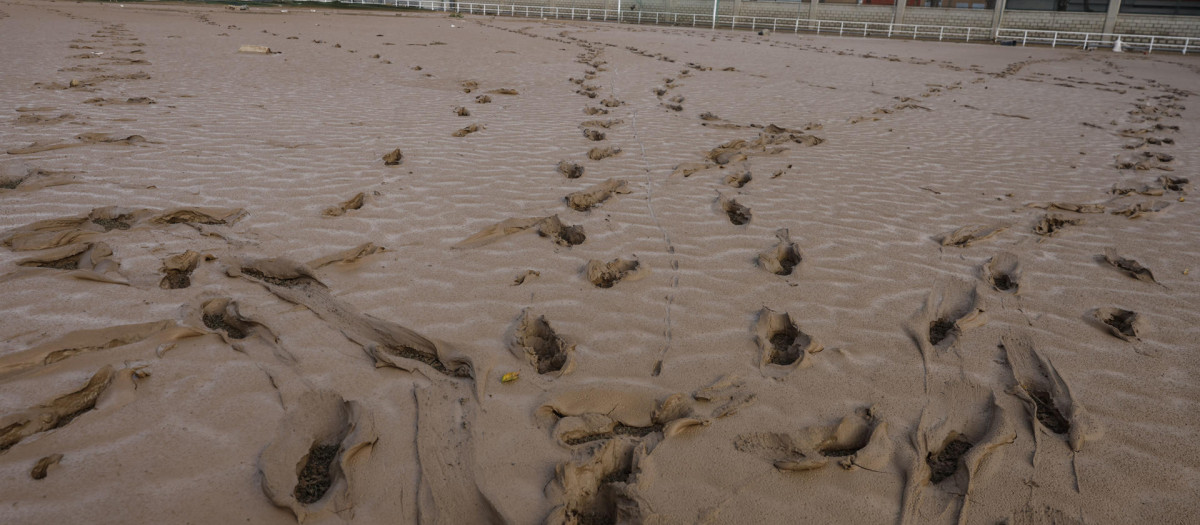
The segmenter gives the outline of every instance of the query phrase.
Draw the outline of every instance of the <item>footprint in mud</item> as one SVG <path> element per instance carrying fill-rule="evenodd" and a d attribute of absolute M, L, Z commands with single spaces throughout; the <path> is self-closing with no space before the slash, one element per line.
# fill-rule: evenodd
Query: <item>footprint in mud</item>
<path fill-rule="evenodd" d="M 378 246 L 370 242 L 368 242 L 349 249 L 311 260 L 305 264 L 312 269 L 318 269 L 325 266 L 333 264 L 352 264 L 377 253 L 386 251 L 386 248 Z"/>
<path fill-rule="evenodd" d="M 482 246 L 516 233 L 530 229 L 534 229 L 539 236 L 549 238 L 561 246 L 573 246 L 583 243 L 586 238 L 582 225 L 565 225 L 557 215 L 545 217 L 521 218 L 510 218 L 493 225 L 455 244 L 452 248 L 468 248 Z"/>
<path fill-rule="evenodd" d="M 1102 257 L 1105 262 L 1121 271 L 1132 278 L 1158 284 L 1151 271 L 1140 264 L 1138 261 L 1121 256 L 1116 251 L 1111 248 L 1106 248 Z"/>
<path fill-rule="evenodd" d="M 1036 203 L 1030 203 L 1025 205 L 1026 208 L 1036 208 L 1050 210 L 1059 210 L 1084 214 L 1089 214 L 1104 213 L 1106 207 L 1102 204 L 1086 203 L 1088 204 L 1057 202 L 1038 202 Z"/>
<path fill-rule="evenodd" d="M 623 101 L 611 97 L 601 101 L 601 105 L 602 105 L 608 108 L 613 108 L 618 107 L 624 104 Z"/>
<path fill-rule="evenodd" d="M 623 119 L 610 119 L 608 120 L 590 120 L 580 123 L 580 126 L 584 128 L 593 127 L 608 129 L 625 123 Z M 1186 179 L 1184 179 L 1185 183 Z"/>
<path fill-rule="evenodd" d="M 983 325 L 986 321 L 983 310 L 979 306 L 979 296 L 974 284 L 958 279 L 952 279 L 935 287 L 926 298 L 922 306 L 906 324 L 906 329 L 920 350 L 925 364 L 926 371 L 928 371 L 929 360 L 935 357 L 935 350 L 940 353 L 954 349 L 957 345 L 965 330 Z"/>
<path fill-rule="evenodd" d="M 693 404 L 683 393 L 675 393 L 663 397 L 655 390 L 646 390 L 630 387 L 618 392 L 603 387 L 594 389 L 575 391 L 560 395 L 539 408 L 537 415 L 540 427 L 550 426 L 552 435 L 561 444 L 572 447 L 597 441 L 623 437 L 645 437 L 658 433 L 657 437 L 671 437 L 692 426 L 707 425 L 708 421 L 693 414 Z"/>
<path fill-rule="evenodd" d="M 760 351 L 759 366 L 764 375 L 779 378 L 785 376 L 794 370 L 811 366 L 810 355 L 821 352 L 824 348 L 816 339 L 803 331 L 788 313 L 779 313 L 765 307 L 758 313 L 755 329 L 756 340 Z"/>
<path fill-rule="evenodd" d="M 565 200 L 569 207 L 577 211 L 586 211 L 603 203 L 616 194 L 627 194 L 631 192 L 626 181 L 617 179 L 610 179 L 586 189 L 566 195 Z"/>
<path fill-rule="evenodd" d="M 619 155 L 623 152 L 620 147 L 595 147 L 590 149 L 587 155 L 589 159 L 598 161 L 603 159 Z"/>
<path fill-rule="evenodd" d="M 407 371 L 423 370 L 418 365 L 426 365 L 438 373 L 454 378 L 474 378 L 473 361 L 449 345 L 431 340 L 412 330 L 398 324 L 360 313 L 354 306 L 334 298 L 327 287 L 317 279 L 310 268 L 298 262 L 283 258 L 235 261 L 225 272 L 232 277 L 240 276 L 259 284 L 286 301 L 303 306 L 360 347 L 374 360 L 376 367 L 392 367 Z"/>
<path fill-rule="evenodd" d="M 776 275 L 791 275 L 796 267 L 803 261 L 803 255 L 798 246 L 790 240 L 788 229 L 784 228 L 776 231 L 778 242 L 775 246 L 759 253 L 757 261 L 760 267 Z"/>
<path fill-rule="evenodd" d="M 454 114 L 458 116 L 471 116 L 469 111 L 466 107 L 459 106 L 454 109 Z"/>
<path fill-rule="evenodd" d="M 1132 311 L 1111 307 L 1109 308 L 1098 308 L 1093 313 L 1093 318 L 1103 326 L 1113 335 L 1123 340 L 1132 342 L 1140 340 L 1139 336 L 1143 323 L 1139 313 Z"/>
<path fill-rule="evenodd" d="M 628 520 L 633 523 L 642 523 L 653 512 L 638 494 L 639 478 L 652 452 L 663 440 L 671 438 L 686 429 L 706 425 L 707 421 L 691 417 L 691 405 L 682 394 L 670 395 L 660 403 L 649 392 L 639 392 L 637 388 L 626 388 L 619 391 L 596 389 L 568 393 L 540 408 L 538 412 L 555 422 L 553 432 L 559 442 L 574 449 L 574 459 L 556 465 L 554 478 L 545 492 L 553 507 L 545 523 L 616 523 Z"/>
<path fill-rule="evenodd" d="M 601 141 L 605 140 L 606 136 L 604 132 L 592 129 L 586 128 L 582 130 L 584 137 L 591 141 Z"/>
<path fill-rule="evenodd" d="M 79 416 L 93 409 L 98 399 L 108 388 L 117 374 L 112 365 L 105 365 L 92 376 L 83 388 L 57 397 L 48 403 L 30 408 L 24 411 L 6 415 L 0 419 L 0 452 L 4 452 L 32 435 L 66 426 Z"/>
<path fill-rule="evenodd" d="M 712 168 L 716 165 L 712 164 L 696 162 L 687 162 L 676 165 L 670 177 L 681 176 L 685 178 L 698 172 Z"/>
<path fill-rule="evenodd" d="M 106 133 L 84 133 L 75 137 L 76 142 L 66 142 L 46 143 L 36 142 L 23 148 L 16 148 L 6 151 L 11 155 L 17 155 L 37 153 L 62 149 L 97 144 L 109 144 L 128 145 L 143 144 L 148 142 L 146 138 L 140 135 L 131 135 L 119 138 L 113 137 Z"/>
<path fill-rule="evenodd" d="M 751 220 L 752 216 L 750 208 L 742 205 L 734 199 L 726 197 L 725 195 L 718 193 L 718 204 L 723 212 L 727 215 L 731 223 L 735 225 L 743 225 L 748 224 Z"/>
<path fill-rule="evenodd" d="M 1164 153 L 1144 151 L 1139 154 L 1128 155 L 1118 158 L 1115 166 L 1119 169 L 1145 170 L 1156 169 L 1166 171 L 1174 171 L 1174 168 L 1168 164 L 1174 160 L 1174 156 Z"/>
<path fill-rule="evenodd" d="M 96 243 L 82 243 L 65 246 L 51 250 L 36 257 L 23 260 L 17 263 L 19 266 L 43 268 L 62 270 L 92 270 L 102 273 L 105 266 L 115 266 L 116 262 L 111 259 L 113 253 L 106 243 L 100 242 Z"/>
<path fill-rule="evenodd" d="M 958 523 L 966 523 L 966 516 L 982 462 L 1016 440 L 1016 433 L 1007 410 L 997 402 L 995 394 L 977 385 L 955 381 L 942 385 L 943 391 L 929 402 L 923 410 L 912 440 L 917 449 L 909 471 L 905 489 L 902 522 L 910 522 L 909 518 L 924 515 L 933 507 L 941 511 L 948 510 L 955 500 L 961 500 L 958 510 Z M 925 493 L 926 489 L 932 489 L 932 493 Z"/>
<path fill-rule="evenodd" d="M 361 192 L 353 197 L 337 205 L 325 208 L 322 212 L 323 216 L 334 217 L 341 216 L 349 211 L 361 209 L 364 206 L 366 197 L 365 193 Z"/>
<path fill-rule="evenodd" d="M 940 235 L 936 239 L 944 246 L 948 246 L 967 247 L 978 241 L 987 239 L 1007 229 L 1007 225 L 991 224 L 993 225 L 968 225 Z"/>
<path fill-rule="evenodd" d="M 382 157 L 385 165 L 392 166 L 401 164 L 403 160 L 403 155 L 402 151 L 398 147 Z"/>
<path fill-rule="evenodd" d="M 544 316 L 534 317 L 526 308 L 516 320 L 508 339 L 510 351 L 519 358 L 524 358 L 537 369 L 539 374 L 555 373 L 561 375 L 570 372 L 574 366 L 574 345 L 568 343 L 552 329 Z"/>
<path fill-rule="evenodd" d="M 1019 261 L 1016 255 L 1009 252 L 1002 252 L 990 258 L 983 266 L 982 271 L 985 280 L 996 290 L 1018 296 L 1021 280 L 1021 269 Z"/>
<path fill-rule="evenodd" d="M 299 521 L 350 511 L 355 504 L 356 473 L 369 458 L 378 439 L 373 419 L 359 403 L 345 400 L 335 393 L 328 391 L 311 391 L 303 393 L 286 412 L 275 437 L 262 452 L 258 459 L 261 486 L 264 493 L 275 506 L 291 510 Z"/>
<path fill-rule="evenodd" d="M 753 179 L 750 171 L 750 169 L 742 167 L 729 174 L 724 179 L 724 183 L 729 186 L 736 188 L 742 188 Z"/>
<path fill-rule="evenodd" d="M 758 397 L 756 393 L 745 389 L 746 383 L 738 374 L 725 374 L 709 385 L 698 389 L 692 394 L 693 399 L 704 402 L 722 403 L 711 411 L 711 420 L 719 419 L 736 414 L 739 410 L 756 402 Z"/>
<path fill-rule="evenodd" d="M 519 93 L 517 90 L 508 88 L 500 88 L 498 89 L 489 90 L 487 93 L 493 94 L 504 95 L 518 95 Z"/>
<path fill-rule="evenodd" d="M 1159 213 L 1169 207 L 1171 203 L 1159 201 L 1152 203 L 1137 203 L 1130 205 L 1125 208 L 1111 212 L 1114 215 L 1121 215 L 1133 219 L 1141 218 L 1151 214 Z"/>
<path fill-rule="evenodd" d="M 274 334 L 262 324 L 242 316 L 239 311 L 237 303 L 227 298 L 219 298 L 206 301 L 202 304 L 200 313 L 202 323 L 208 328 L 219 334 L 225 341 L 246 339 L 252 335 L 261 334 L 269 341 L 278 341 Z"/>
<path fill-rule="evenodd" d="M 627 260 L 618 258 L 606 263 L 595 259 L 589 260 L 585 268 L 585 274 L 588 280 L 595 286 L 599 288 L 610 288 L 620 280 L 633 281 L 643 278 L 649 273 L 649 269 L 645 267 L 637 260 Z"/>
<path fill-rule="evenodd" d="M 183 253 L 170 256 L 163 260 L 162 271 L 164 275 L 160 282 L 160 287 L 164 289 L 179 289 L 191 287 L 191 274 L 197 267 L 202 257 L 200 253 L 190 250 Z"/>
<path fill-rule="evenodd" d="M 557 171 L 565 177 L 569 179 L 573 179 L 580 178 L 584 173 L 584 166 L 566 161 L 565 160 L 559 162 L 556 167 Z"/>
<path fill-rule="evenodd" d="M 1094 438 L 1098 429 L 1082 406 L 1071 394 L 1069 386 L 1049 360 L 1034 347 L 1031 339 L 1023 335 L 1005 335 L 1001 340 L 1015 384 L 1008 390 L 1025 403 L 1032 425 L 1040 426 L 1053 433 L 1062 436 L 1073 452 L 1080 452 L 1086 440 Z M 1035 453 L 1039 433 L 1035 427 Z"/>
<path fill-rule="evenodd" d="M 1050 237 L 1055 235 L 1068 225 L 1079 225 L 1085 222 L 1083 218 L 1069 219 L 1059 214 L 1045 214 L 1033 228 L 1035 234 L 1045 237 Z"/>
<path fill-rule="evenodd" d="M 1158 181 L 1166 191 L 1180 192 L 1186 192 L 1190 186 L 1190 182 L 1188 178 L 1178 177 L 1172 177 L 1167 175 L 1163 175 L 1158 180 Z"/>
<path fill-rule="evenodd" d="M 741 452 L 753 454 L 772 462 L 775 468 L 781 471 L 799 472 L 821 469 L 832 461 L 848 471 L 857 468 L 875 471 L 884 470 L 890 462 L 894 447 L 887 433 L 888 427 L 874 407 L 857 410 L 855 415 L 843 417 L 837 424 L 812 426 L 793 433 L 779 433 L 771 432 L 743 434 L 736 437 L 734 447 Z"/>
<path fill-rule="evenodd" d="M 452 133 L 452 136 L 457 137 L 464 137 L 472 133 L 477 132 L 485 128 L 479 124 L 471 124 Z"/>
<path fill-rule="evenodd" d="M 480 104 L 484 104 L 491 103 L 492 101 L 491 97 L 487 95 L 480 95 L 475 98 L 475 103 Z"/>

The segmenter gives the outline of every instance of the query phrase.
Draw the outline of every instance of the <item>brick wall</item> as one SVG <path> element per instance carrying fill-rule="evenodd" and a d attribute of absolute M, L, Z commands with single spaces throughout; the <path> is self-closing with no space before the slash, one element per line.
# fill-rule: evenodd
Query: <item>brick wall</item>
<path fill-rule="evenodd" d="M 942 26 L 972 27 L 991 28 L 994 10 L 986 9 L 964 9 L 942 8 L 930 8 L 905 6 L 903 24 Z"/>
<path fill-rule="evenodd" d="M 1091 13 L 1044 11 L 1022 11 L 1006 10 L 1000 26 L 1007 29 L 1022 29 L 1079 32 L 1102 32 L 1105 19 L 1105 13 Z"/>
<path fill-rule="evenodd" d="M 1114 32 L 1121 34 L 1142 34 L 1200 38 L 1200 17 L 1194 16 L 1170 16 L 1135 14 L 1122 14 L 1118 16 Z M 1200 49 L 1200 40 L 1194 44 Z"/>
<path fill-rule="evenodd" d="M 895 10 L 894 6 L 850 5 L 827 4 L 822 3 L 818 5 L 816 18 L 822 20 L 854 21 L 854 22 L 891 23 Z"/>

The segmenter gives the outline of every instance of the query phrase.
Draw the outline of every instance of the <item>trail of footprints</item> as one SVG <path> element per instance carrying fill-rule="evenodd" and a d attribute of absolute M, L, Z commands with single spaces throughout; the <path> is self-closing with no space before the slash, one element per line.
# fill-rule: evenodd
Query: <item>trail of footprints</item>
<path fill-rule="evenodd" d="M 559 465 L 547 493 L 553 507 L 549 522 L 609 522 L 646 519 L 653 513 L 638 493 L 639 468 L 663 440 L 733 415 L 758 398 L 743 378 L 726 375 L 692 393 L 575 390 L 557 393 L 538 410 L 539 425 L 575 457 Z M 302 305 L 365 351 L 379 367 L 432 370 L 432 385 L 418 394 L 418 410 L 441 414 L 439 403 L 466 401 L 477 377 L 473 361 L 457 349 L 390 322 L 367 316 L 336 298 L 312 270 L 336 262 L 352 262 L 382 250 L 370 243 L 304 264 L 286 259 L 226 260 L 226 275 L 256 283 L 280 299 Z M 260 461 L 263 491 L 272 502 L 301 516 L 331 508 L 334 492 L 342 502 L 353 500 L 356 473 L 378 438 L 368 407 L 327 391 L 309 391 L 292 406 Z M 929 401 L 914 431 L 915 458 L 909 467 L 903 505 L 905 519 L 919 515 L 923 493 L 934 493 L 933 501 L 959 500 L 959 517 L 965 516 L 980 462 L 1016 440 L 1012 417 L 993 388 L 953 381 L 939 397 L 930 392 Z M 150 209 L 97 208 L 87 215 L 42 221 L 5 232 L 0 242 L 13 251 L 41 251 L 19 266 L 68 272 L 100 282 L 126 282 L 108 242 L 139 228 L 193 227 L 201 233 L 233 225 L 247 214 L 237 209 Z M 44 366 L 84 353 L 111 352 L 150 341 L 161 343 L 154 352 L 168 351 L 172 340 L 214 333 L 236 348 L 259 343 L 271 349 L 270 360 L 287 366 L 295 361 L 266 324 L 242 314 L 236 300 L 223 296 L 199 302 L 183 325 L 173 320 L 66 334 L 63 339 L 0 359 L 0 377 Z M 894 460 L 888 421 L 873 407 L 864 407 L 838 421 L 797 431 L 741 434 L 734 443 L 736 450 L 763 458 L 780 471 L 803 473 L 835 463 L 845 469 L 886 470 Z M 1012 381 L 1006 391 L 1022 403 L 1039 448 L 1043 429 L 1077 454 L 1098 429 L 1051 361 L 1023 334 L 1007 334 L 1001 342 Z M 906 327 L 929 370 L 977 326 L 987 321 L 976 284 L 953 279 L 932 291 Z M 714 148 L 699 162 L 676 166 L 673 177 L 725 171 L 715 184 L 731 194 L 751 185 L 750 158 L 780 154 L 793 144 L 811 148 L 824 142 L 804 129 L 734 124 L 704 112 L 701 124 L 757 131 L 757 138 L 733 139 Z M 97 398 L 115 383 L 144 380 L 149 374 L 140 367 L 104 367 L 80 388 L 0 420 L 0 454 L 34 434 L 62 427 L 94 408 Z M 791 313 L 762 308 L 752 332 L 763 377 L 783 378 L 810 365 L 824 347 Z M 543 375 L 568 375 L 577 366 L 573 342 L 555 331 L 546 317 L 524 310 L 506 336 L 511 353 Z M 1084 222 L 1058 213 L 1103 213 L 1108 205 L 1130 197 L 1186 193 L 1189 180 L 1165 175 L 1152 183 L 1120 183 L 1111 189 L 1112 201 L 1104 204 L 1047 203 L 1030 207 L 1051 210 L 1034 225 L 1034 233 L 1048 237 Z M 1170 146 L 1178 128 L 1163 121 L 1178 116 L 1180 91 L 1137 103 L 1129 122 L 1148 126 L 1118 132 L 1134 140 L 1129 149 Z M 460 242 L 454 247 L 465 250 L 529 229 L 567 248 L 587 240 L 581 226 L 564 224 L 558 215 L 507 219 Z M 1001 251 L 980 266 L 980 278 L 997 294 L 1020 297 L 1022 277 L 1018 256 Z M 758 253 L 757 266 L 774 275 L 791 276 L 806 259 L 786 229 L 779 229 L 775 244 Z M 641 277 L 650 270 L 637 260 L 617 258 L 610 261 L 588 260 L 583 274 L 601 289 Z M 582 77 L 569 80 L 587 100 L 599 98 L 599 87 L 591 84 L 604 69 L 603 48 L 563 33 L 547 39 L 575 44 L 584 49 L 576 61 L 586 66 Z M 188 288 L 194 271 L 217 258 L 191 249 L 163 259 L 159 284 L 164 289 Z M 1095 308 L 1093 318 L 1120 340 L 1138 342 L 1145 325 L 1138 313 L 1115 307 Z M 584 213 L 629 190 L 627 181 L 608 179 L 565 196 L 566 206 Z M 447 445 L 418 435 L 418 454 L 447 454 L 469 439 L 470 409 L 435 436 Z M 1008 225 L 968 225 L 938 237 L 943 248 L 967 248 L 1008 230 Z M 1149 268 L 1109 250 L 1102 261 L 1135 280 L 1157 284 Z M 751 222 L 751 210 L 719 189 L 716 204 L 734 226 Z M 1122 170 L 1169 170 L 1170 154 L 1144 151 L 1130 164 L 1117 161 Z M 586 120 L 579 125 L 587 141 L 604 142 L 622 119 Z M 678 80 L 711 68 L 692 65 L 653 90 L 660 99 L 682 85 Z M 335 218 L 363 207 L 369 195 L 361 193 L 322 212 Z M 1113 213 L 1134 218 L 1162 211 L 1159 203 L 1135 203 Z M 32 168 L 2 183 L 9 191 L 50 174 Z M 567 180 L 582 178 L 586 166 L 563 159 L 555 168 Z M 584 109 L 588 116 L 605 115 L 624 104 L 610 97 Z M 62 456 L 58 454 L 40 460 L 30 475 L 39 480 Z M 586 153 L 593 163 L 620 153 L 620 147 L 606 146 Z M 517 91 L 503 87 L 475 97 L 475 103 L 490 103 L 490 95 L 515 96 Z M 661 103 L 668 111 L 682 111 L 683 96 L 676 95 Z M 673 58 L 628 47 L 628 51 L 672 64 Z M 404 162 L 399 148 L 383 157 L 385 166 Z M 125 38 L 119 25 L 92 36 Z M 57 124 L 70 118 L 40 117 L 21 122 Z M 903 99 L 891 111 L 925 108 Z M 104 79 L 56 88 L 85 90 Z M 465 95 L 480 89 L 476 81 L 463 81 Z M 475 124 L 459 130 L 462 137 L 486 128 Z M 931 86 L 924 95 L 938 94 L 945 86 Z M 465 106 L 458 106 L 455 115 L 471 116 Z M 516 284 L 539 273 L 530 269 Z M 131 99 L 121 104 L 149 104 Z"/>

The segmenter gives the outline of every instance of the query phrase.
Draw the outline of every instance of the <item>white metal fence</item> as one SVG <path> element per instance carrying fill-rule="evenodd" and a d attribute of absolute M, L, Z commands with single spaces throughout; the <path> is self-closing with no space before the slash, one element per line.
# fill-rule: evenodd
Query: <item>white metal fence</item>
<path fill-rule="evenodd" d="M 805 32 L 846 36 L 901 38 L 944 41 L 995 42 L 1010 45 L 1038 45 L 1079 47 L 1083 48 L 1112 47 L 1118 36 L 1127 51 L 1168 51 L 1186 54 L 1200 45 L 1200 38 L 1165 36 L 1000 28 L 994 37 L 991 28 L 902 24 L 764 17 L 633 11 L 622 10 L 444 1 L 438 0 L 341 0 L 347 3 L 415 8 L 469 14 L 576 20 L 609 21 L 624 23 L 757 30 L 770 30 L 774 32 Z"/>

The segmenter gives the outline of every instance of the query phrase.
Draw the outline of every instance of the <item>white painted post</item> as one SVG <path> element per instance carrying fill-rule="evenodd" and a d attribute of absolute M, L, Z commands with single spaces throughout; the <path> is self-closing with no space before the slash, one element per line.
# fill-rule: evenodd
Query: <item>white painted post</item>
<path fill-rule="evenodd" d="M 890 38 L 892 33 L 893 25 L 894 24 L 888 24 L 887 38 Z"/>
<path fill-rule="evenodd" d="M 1052 44 L 1052 48 L 1056 47 L 1058 33 L 1057 31 L 1053 33 Z"/>
<path fill-rule="evenodd" d="M 845 22 L 843 21 L 839 23 L 839 36 L 841 36 L 843 35 L 844 27 Z"/>
<path fill-rule="evenodd" d="M 1190 42 L 1190 38 L 1186 38 L 1182 50 L 1182 55 L 1186 55 Z"/>
<path fill-rule="evenodd" d="M 621 0 L 617 0 L 617 23 L 619 24 L 621 20 Z"/>
<path fill-rule="evenodd" d="M 967 26 L 966 42 L 968 42 L 970 41 L 971 31 L 971 27 Z"/>
<path fill-rule="evenodd" d="M 1155 37 L 1151 36 L 1153 37 L 1150 37 L 1150 42 L 1149 47 L 1147 52 L 1150 53 L 1152 52 L 1154 47 Z"/>
<path fill-rule="evenodd" d="M 712 25 L 712 29 L 716 30 L 717 16 L 718 10 L 719 0 L 713 0 L 713 11 L 712 18 L 713 16 Z"/>
<path fill-rule="evenodd" d="M 944 26 L 943 26 L 939 28 L 939 36 L 938 40 L 941 41 L 943 40 L 944 28 Z"/>
<path fill-rule="evenodd" d="M 820 34 L 821 24 L 822 21 L 818 19 L 817 21 L 816 32 L 818 34 Z"/>
<path fill-rule="evenodd" d="M 1090 34 L 1091 33 L 1085 33 L 1085 39 L 1083 45 L 1083 49 L 1087 51 Z"/>
<path fill-rule="evenodd" d="M 1026 43 L 1028 36 L 1028 30 L 1025 30 L 1024 33 L 1022 41 L 1022 46 L 1023 48 L 1026 44 Z"/>
<path fill-rule="evenodd" d="M 798 33 L 798 31 L 799 19 L 796 19 L 794 26 L 794 33 Z"/>

